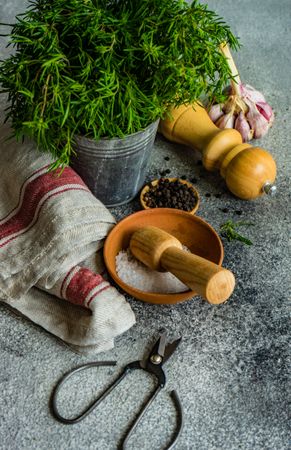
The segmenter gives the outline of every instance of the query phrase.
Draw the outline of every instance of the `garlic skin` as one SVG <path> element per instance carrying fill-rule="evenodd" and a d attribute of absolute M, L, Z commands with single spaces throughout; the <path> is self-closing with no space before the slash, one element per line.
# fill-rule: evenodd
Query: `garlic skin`
<path fill-rule="evenodd" d="M 261 102 L 266 102 L 266 100 L 264 96 L 261 92 L 256 90 L 256 89 L 249 85 L 244 85 L 242 82 L 239 86 L 240 91 L 241 95 L 242 98 L 246 97 L 247 98 L 256 104 L 256 103 Z"/>
<path fill-rule="evenodd" d="M 231 110 L 229 113 L 225 114 L 218 119 L 215 123 L 217 127 L 222 128 L 220 129 L 233 128 L 234 126 L 235 118 L 233 113 Z"/>
<path fill-rule="evenodd" d="M 235 125 L 234 128 L 238 131 L 239 131 L 242 137 L 243 142 L 247 142 L 251 140 L 252 139 L 254 134 L 254 130 L 252 129 L 251 128 L 243 111 L 241 111 L 237 117 L 235 121 Z"/>
<path fill-rule="evenodd" d="M 264 102 L 260 102 L 256 103 L 256 106 L 260 113 L 260 114 L 264 116 L 267 121 L 271 124 L 273 123 L 274 119 L 274 113 L 271 107 L 268 103 Z"/>
<path fill-rule="evenodd" d="M 249 107 L 249 111 L 246 115 L 246 117 L 251 127 L 254 131 L 254 137 L 255 139 L 259 139 L 265 136 L 268 131 L 269 127 L 269 123 L 265 117 L 261 114 L 260 113 L 255 104 L 249 101 L 250 100 L 245 100 Z"/>
<path fill-rule="evenodd" d="M 253 138 L 258 139 L 265 136 L 274 121 L 274 113 L 271 106 L 267 103 L 263 94 L 251 86 L 240 82 L 227 87 L 224 92 L 227 97 L 225 104 L 215 104 L 211 107 L 209 115 L 213 122 L 221 129 L 228 128 L 235 128 L 241 135 L 244 142 L 248 142 Z"/>

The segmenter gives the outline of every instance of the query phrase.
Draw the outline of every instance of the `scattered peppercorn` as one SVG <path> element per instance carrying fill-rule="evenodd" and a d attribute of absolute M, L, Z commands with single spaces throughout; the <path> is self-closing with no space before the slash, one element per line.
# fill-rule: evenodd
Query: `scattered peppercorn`
<path fill-rule="evenodd" d="M 149 189 L 143 196 L 143 200 L 147 206 L 151 208 L 162 207 L 181 209 L 185 211 L 191 211 L 196 205 L 198 200 L 195 192 L 192 187 L 189 186 L 185 183 L 183 183 L 177 179 L 171 180 L 161 177 L 155 186 L 149 184 Z"/>
<path fill-rule="evenodd" d="M 225 213 L 228 213 L 229 209 L 228 211 L 228 208 L 222 208 L 221 211 Z"/>
<path fill-rule="evenodd" d="M 207 198 L 211 197 L 211 194 L 210 193 L 206 193 L 205 196 L 205 197 L 209 197 Z"/>
<path fill-rule="evenodd" d="M 242 215 L 242 211 L 241 210 L 237 210 L 234 212 L 238 215 Z"/>
<path fill-rule="evenodd" d="M 215 194 L 216 199 L 217 198 L 221 198 L 221 194 L 220 193 L 216 193 L 218 194 Z"/>
<path fill-rule="evenodd" d="M 181 179 L 186 180 L 187 176 L 186 178 L 186 175 L 183 175 L 182 174 Z"/>
<path fill-rule="evenodd" d="M 196 182 L 197 184 L 197 179 L 196 178 L 192 178 L 190 179 L 191 183 L 195 184 Z"/>
<path fill-rule="evenodd" d="M 166 174 L 170 174 L 171 172 L 171 170 L 170 169 L 166 169 L 165 172 Z"/>
<path fill-rule="evenodd" d="M 164 160 L 169 161 L 170 159 L 167 155 L 164 159 Z"/>

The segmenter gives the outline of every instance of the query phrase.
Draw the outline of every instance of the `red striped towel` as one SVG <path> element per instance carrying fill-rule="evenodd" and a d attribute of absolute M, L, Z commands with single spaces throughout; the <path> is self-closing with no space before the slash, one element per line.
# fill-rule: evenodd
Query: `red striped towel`
<path fill-rule="evenodd" d="M 130 328 L 135 322 L 134 314 L 122 295 L 102 276 L 102 259 L 99 251 L 108 232 L 115 224 L 114 218 L 101 202 L 95 198 L 81 179 L 71 168 L 65 168 L 61 175 L 47 171 L 52 161 L 50 156 L 39 153 L 31 141 L 23 144 L 5 140 L 8 129 L 3 127 L 1 131 L 0 152 L 0 299 L 66 342 L 83 350 L 103 351 L 112 347 L 114 338 Z"/>

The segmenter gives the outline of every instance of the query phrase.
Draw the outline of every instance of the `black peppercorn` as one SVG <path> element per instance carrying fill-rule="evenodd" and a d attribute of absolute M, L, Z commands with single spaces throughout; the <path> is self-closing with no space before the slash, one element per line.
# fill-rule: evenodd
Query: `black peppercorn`
<path fill-rule="evenodd" d="M 197 203 L 198 199 L 195 192 L 191 187 L 177 179 L 171 180 L 167 178 L 161 177 L 155 185 L 148 184 L 149 188 L 147 192 L 143 196 L 143 200 L 148 207 L 164 207 L 181 209 L 186 211 L 190 211 L 194 208 Z"/>

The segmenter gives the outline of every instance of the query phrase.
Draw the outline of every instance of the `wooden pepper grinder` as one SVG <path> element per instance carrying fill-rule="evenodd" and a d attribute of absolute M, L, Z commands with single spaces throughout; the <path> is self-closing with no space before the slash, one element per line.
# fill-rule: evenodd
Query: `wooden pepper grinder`
<path fill-rule="evenodd" d="M 234 129 L 226 129 L 222 130 L 213 124 L 206 111 L 200 104 L 196 103 L 193 105 L 183 105 L 171 111 L 172 120 L 164 120 L 160 122 L 159 130 L 165 137 L 171 141 L 187 145 L 202 152 L 202 159 L 204 167 L 210 171 L 220 170 L 220 174 L 224 178 L 229 189 L 233 194 L 242 199 L 253 199 L 265 193 L 270 195 L 274 195 L 277 187 L 273 184 L 276 177 L 276 165 L 270 153 L 259 147 L 253 147 L 247 143 L 243 143 L 240 133 Z"/>
<path fill-rule="evenodd" d="M 163 230 L 153 226 L 148 226 L 139 229 L 133 233 L 130 242 L 130 249 L 133 255 L 147 266 L 154 270 L 171 272 L 175 276 L 192 290 L 212 304 L 219 304 L 224 302 L 229 298 L 233 291 L 235 286 L 235 279 L 232 272 L 206 259 L 194 254 L 184 251 L 181 242 L 173 236 Z"/>

